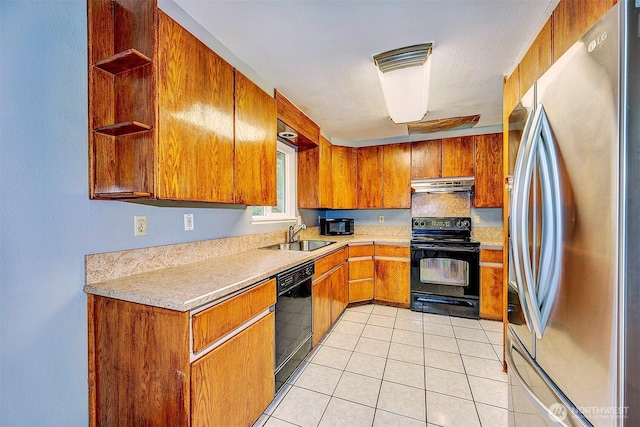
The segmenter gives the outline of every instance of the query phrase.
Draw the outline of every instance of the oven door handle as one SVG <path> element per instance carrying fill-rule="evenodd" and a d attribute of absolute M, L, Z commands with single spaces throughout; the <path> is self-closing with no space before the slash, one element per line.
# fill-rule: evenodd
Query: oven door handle
<path fill-rule="evenodd" d="M 411 249 L 428 250 L 437 250 L 453 252 L 468 252 L 470 253 L 479 252 L 479 248 L 463 248 L 452 246 L 439 246 L 417 245 L 411 245 Z"/>

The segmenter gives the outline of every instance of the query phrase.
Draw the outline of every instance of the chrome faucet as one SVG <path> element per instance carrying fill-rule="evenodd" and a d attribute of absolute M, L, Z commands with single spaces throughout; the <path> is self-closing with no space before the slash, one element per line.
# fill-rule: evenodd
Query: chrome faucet
<path fill-rule="evenodd" d="M 291 225 L 289 228 L 288 233 L 288 243 L 293 243 L 296 235 L 298 235 L 302 230 L 306 230 L 306 226 L 305 224 L 301 224 L 299 229 L 295 232 L 295 225 Z M 300 237 L 298 237 L 298 240 L 300 240 Z"/>

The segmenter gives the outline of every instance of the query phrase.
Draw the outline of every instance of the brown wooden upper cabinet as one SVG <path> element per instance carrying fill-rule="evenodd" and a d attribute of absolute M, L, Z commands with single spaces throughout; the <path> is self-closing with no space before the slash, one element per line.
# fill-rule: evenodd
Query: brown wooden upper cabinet
<path fill-rule="evenodd" d="M 357 195 L 356 191 L 357 181 L 357 172 L 356 168 L 357 156 L 357 148 L 333 145 L 332 148 L 332 208 L 341 209 L 357 209 Z"/>
<path fill-rule="evenodd" d="M 446 138 L 442 140 L 442 177 L 474 176 L 474 136 L 465 136 L 467 137 Z"/>
<path fill-rule="evenodd" d="M 332 197 L 333 193 L 332 170 L 332 145 L 327 139 L 321 136 L 318 147 L 300 147 L 298 153 L 298 208 L 331 208 L 333 202 Z"/>
<path fill-rule="evenodd" d="M 370 146 L 368 147 L 361 147 L 357 148 L 357 196 L 358 208 L 381 208 L 383 196 L 383 150 L 382 146 Z"/>
<path fill-rule="evenodd" d="M 502 134 L 495 133 L 493 134 L 479 135 L 475 137 L 476 148 L 475 151 L 475 178 L 474 207 L 479 208 L 491 208 L 502 207 L 503 203 L 503 141 Z"/>
<path fill-rule="evenodd" d="M 235 202 L 240 204 L 255 205 L 276 205 L 276 151 L 277 146 L 276 127 L 276 105 L 274 99 L 236 69 L 235 74 L 235 98 L 236 102 L 235 113 L 235 187 L 236 193 Z"/>
<path fill-rule="evenodd" d="M 383 146 L 383 208 L 411 208 L 411 189 L 410 185 L 411 171 L 411 143 L 403 143 L 401 144 L 391 144 Z"/>
<path fill-rule="evenodd" d="M 319 145 L 320 137 L 320 127 L 276 89 L 275 94 L 277 109 L 277 117 L 282 123 L 295 131 L 299 135 L 295 143 L 300 147 L 311 147 Z"/>
<path fill-rule="evenodd" d="M 225 203 L 275 204 L 276 109 L 274 99 L 240 74 L 204 44 L 157 8 L 157 1 L 136 2 L 121 0 L 88 0 L 89 77 L 89 130 L 90 198 L 95 199 L 157 199 Z"/>
<path fill-rule="evenodd" d="M 438 178 L 442 176 L 442 140 L 438 139 L 437 140 L 419 141 L 411 144 L 411 179 L 432 178 Z"/>

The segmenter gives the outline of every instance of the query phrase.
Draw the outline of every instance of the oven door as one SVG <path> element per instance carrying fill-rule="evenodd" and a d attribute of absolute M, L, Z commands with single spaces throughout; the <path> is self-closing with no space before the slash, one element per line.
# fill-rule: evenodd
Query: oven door
<path fill-rule="evenodd" d="M 452 246 L 438 246 L 414 244 L 411 247 L 411 292 L 435 295 L 465 298 L 479 298 L 479 248 L 463 248 Z"/>

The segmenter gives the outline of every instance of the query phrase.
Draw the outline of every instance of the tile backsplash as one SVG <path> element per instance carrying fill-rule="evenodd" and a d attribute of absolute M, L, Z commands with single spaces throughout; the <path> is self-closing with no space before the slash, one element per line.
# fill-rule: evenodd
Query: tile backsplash
<path fill-rule="evenodd" d="M 443 217 L 471 217 L 471 206 L 470 193 L 444 193 L 440 194 L 426 193 L 417 193 L 412 195 L 412 217 L 425 217 L 429 216 L 436 217 L 442 216 Z"/>

